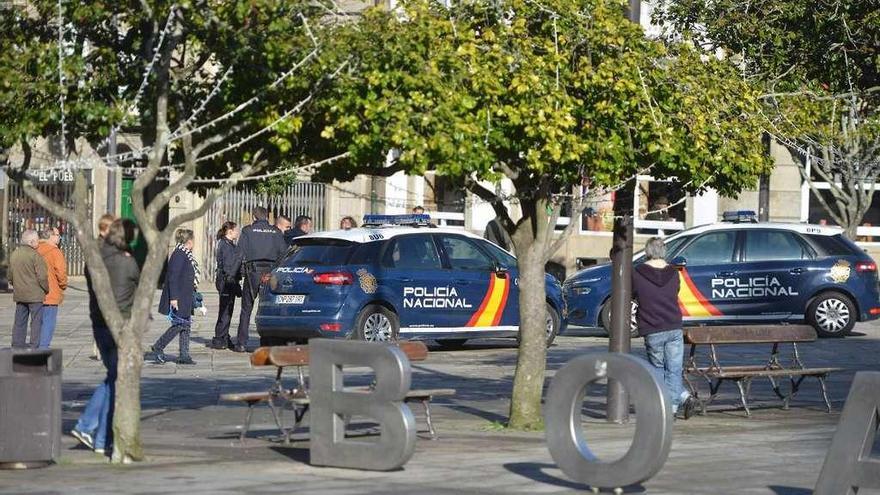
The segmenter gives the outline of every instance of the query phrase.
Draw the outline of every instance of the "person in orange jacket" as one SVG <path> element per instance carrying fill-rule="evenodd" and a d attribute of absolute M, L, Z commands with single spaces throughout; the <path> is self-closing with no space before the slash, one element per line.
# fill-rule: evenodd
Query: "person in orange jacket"
<path fill-rule="evenodd" d="M 49 348 L 56 324 L 59 304 L 61 304 L 68 281 L 66 262 L 63 254 L 59 247 L 61 237 L 58 227 L 50 227 L 40 232 L 40 240 L 36 250 L 44 258 L 48 271 L 49 290 L 43 302 L 43 315 L 39 348 L 44 349 Z"/>

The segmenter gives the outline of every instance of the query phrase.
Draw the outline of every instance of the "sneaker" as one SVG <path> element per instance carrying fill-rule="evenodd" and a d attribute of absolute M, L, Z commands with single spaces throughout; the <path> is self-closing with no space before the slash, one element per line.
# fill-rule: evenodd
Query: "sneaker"
<path fill-rule="evenodd" d="M 94 442 L 92 437 L 90 434 L 73 429 L 70 433 L 75 438 L 81 443 L 90 449 L 94 449 Z"/>
<path fill-rule="evenodd" d="M 159 350 L 156 350 L 154 346 L 151 346 L 151 350 L 154 354 L 154 362 L 157 364 L 164 364 L 168 361 L 163 351 Z"/>
<path fill-rule="evenodd" d="M 687 420 L 692 416 L 697 407 L 699 407 L 698 401 L 694 397 L 690 396 L 680 405 L 679 411 L 680 413 L 679 415 L 682 419 Z"/>
<path fill-rule="evenodd" d="M 238 353 L 242 353 L 246 352 L 246 348 L 245 346 L 240 344 L 235 344 L 232 349 L 233 351 Z"/>
<path fill-rule="evenodd" d="M 179 357 L 176 362 L 179 365 L 194 365 L 197 363 L 190 357 Z"/>
<path fill-rule="evenodd" d="M 96 454 L 105 455 L 106 452 L 104 448 L 95 448 L 94 451 Z"/>
<path fill-rule="evenodd" d="M 217 350 L 224 350 L 230 347 L 231 345 L 230 343 L 217 341 L 212 340 L 207 346 L 209 348 Z"/>

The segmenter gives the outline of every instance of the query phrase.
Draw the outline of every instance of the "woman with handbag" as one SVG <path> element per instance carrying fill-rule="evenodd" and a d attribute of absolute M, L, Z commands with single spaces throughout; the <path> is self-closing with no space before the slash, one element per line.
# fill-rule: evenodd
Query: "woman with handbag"
<path fill-rule="evenodd" d="M 167 360 L 164 353 L 164 348 L 179 334 L 179 355 L 177 361 L 178 365 L 195 365 L 189 353 L 189 344 L 194 304 L 194 295 L 198 286 L 200 272 L 192 250 L 194 245 L 194 235 L 192 230 L 186 229 L 178 229 L 175 234 L 176 246 L 169 258 L 166 277 L 159 305 L 159 311 L 168 317 L 171 325 L 152 347 L 155 363 L 164 364 Z"/>
<path fill-rule="evenodd" d="M 240 283 L 241 275 L 241 265 L 242 257 L 235 244 L 240 232 L 236 223 L 228 221 L 223 224 L 217 235 L 216 260 L 216 269 L 215 286 L 219 295 L 219 303 L 218 316 L 215 328 L 215 335 L 209 347 L 220 350 L 228 348 L 232 349 L 233 345 L 229 335 L 229 329 L 235 304 L 235 298 L 242 295 Z"/>

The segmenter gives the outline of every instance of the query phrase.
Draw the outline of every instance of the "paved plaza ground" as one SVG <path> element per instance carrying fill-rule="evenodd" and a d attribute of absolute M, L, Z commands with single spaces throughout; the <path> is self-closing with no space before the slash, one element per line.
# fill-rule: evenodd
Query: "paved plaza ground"
<path fill-rule="evenodd" d="M 65 434 L 60 462 L 50 468 L 18 472 L 0 471 L 0 493 L 17 494 L 310 493 L 333 494 L 368 493 L 569 493 L 587 489 L 566 479 L 553 463 L 541 433 L 511 433 L 497 427 L 505 420 L 516 355 L 513 341 L 497 340 L 469 344 L 463 351 L 443 351 L 432 345 L 428 360 L 413 364 L 413 388 L 457 388 L 456 396 L 437 400 L 433 409 L 439 440 L 418 439 L 414 456 L 402 470 L 387 473 L 312 467 L 308 463 L 308 429 L 300 430 L 289 447 L 273 440 L 273 423 L 267 408 L 258 408 L 249 440 L 241 447 L 237 432 L 246 411 L 242 405 L 220 402 L 221 393 L 265 389 L 272 381 L 272 370 L 251 368 L 246 355 L 205 348 L 213 333 L 213 314 L 195 320 L 193 354 L 197 366 L 145 364 L 143 376 L 143 436 L 149 459 L 135 466 L 112 466 Z M 828 380 L 835 412 L 826 414 L 815 382 L 806 384 L 790 410 L 782 410 L 768 385 L 756 382 L 753 387 L 754 411 L 749 419 L 740 408 L 733 384 L 707 415 L 675 423 L 671 455 L 660 473 L 642 486 L 627 491 L 657 494 L 757 494 L 798 495 L 811 493 L 855 371 L 880 369 L 880 324 L 861 324 L 852 338 L 821 341 L 801 347 L 807 366 L 838 366 L 846 369 Z M 91 357 L 92 341 L 83 281 L 75 281 L 62 307 L 53 344 L 63 349 L 65 366 L 63 396 L 64 432 L 69 431 L 105 370 Z M 583 416 L 587 440 L 601 458 L 609 459 L 621 455 L 629 445 L 634 425 L 609 425 L 600 418 Z M 559 338 L 548 354 L 548 378 L 567 361 L 581 353 L 607 350 L 607 339 L 595 330 L 579 329 Z M 13 309 L 11 294 L 0 295 L 0 344 L 8 345 Z M 765 358 L 769 348 L 756 346 L 739 349 L 731 360 L 758 362 Z M 157 314 L 144 343 L 146 349 L 167 326 L 163 318 Z M 210 310 L 216 308 L 216 293 L 205 293 Z M 641 339 L 633 341 L 634 353 L 642 353 Z M 413 409 L 423 429 L 422 412 L 417 405 Z M 176 341 L 166 351 L 176 356 Z M 250 347 L 258 345 L 254 333 Z"/>

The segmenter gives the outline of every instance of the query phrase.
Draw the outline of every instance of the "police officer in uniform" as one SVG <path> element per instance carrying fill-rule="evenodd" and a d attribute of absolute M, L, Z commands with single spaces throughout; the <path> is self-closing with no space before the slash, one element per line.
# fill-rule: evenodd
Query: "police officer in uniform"
<path fill-rule="evenodd" d="M 263 207 L 256 207 L 253 211 L 254 222 L 242 229 L 238 244 L 238 248 L 242 261 L 243 289 L 240 318 L 237 338 L 237 342 L 233 347 L 234 352 L 245 352 L 249 333 L 249 328 L 254 302 L 259 290 L 261 277 L 270 271 L 277 260 L 286 253 L 287 246 L 282 233 L 279 229 L 268 222 L 268 211 Z"/>

